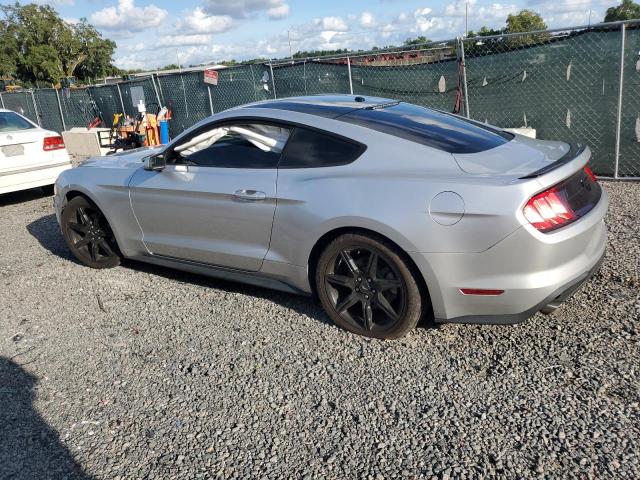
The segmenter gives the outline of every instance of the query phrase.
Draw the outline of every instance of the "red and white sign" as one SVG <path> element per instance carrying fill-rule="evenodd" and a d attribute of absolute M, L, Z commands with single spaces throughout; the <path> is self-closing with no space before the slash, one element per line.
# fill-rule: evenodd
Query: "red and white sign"
<path fill-rule="evenodd" d="M 215 85 L 219 84 L 218 83 L 218 74 L 217 70 L 213 69 L 207 69 L 205 70 L 204 71 L 204 82 L 208 84 Z"/>

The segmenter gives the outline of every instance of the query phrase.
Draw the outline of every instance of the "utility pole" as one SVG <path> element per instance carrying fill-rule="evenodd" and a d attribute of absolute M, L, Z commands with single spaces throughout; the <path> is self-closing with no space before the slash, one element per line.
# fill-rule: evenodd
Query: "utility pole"
<path fill-rule="evenodd" d="M 588 25 L 588 27 L 590 27 L 591 19 L 591 15 L 592 11 L 593 10 L 589 9 Z"/>
<path fill-rule="evenodd" d="M 468 7 L 469 3 L 468 0 L 467 0 L 465 4 L 465 29 L 464 36 L 465 38 L 468 34 Z"/>
<path fill-rule="evenodd" d="M 179 58 L 179 54 L 177 50 L 176 51 L 176 55 L 178 66 L 179 71 L 181 74 L 181 67 Z"/>
<path fill-rule="evenodd" d="M 291 31 L 287 30 L 288 41 L 290 54 L 291 60 L 293 61 L 292 49 L 291 44 L 290 36 L 290 32 Z"/>

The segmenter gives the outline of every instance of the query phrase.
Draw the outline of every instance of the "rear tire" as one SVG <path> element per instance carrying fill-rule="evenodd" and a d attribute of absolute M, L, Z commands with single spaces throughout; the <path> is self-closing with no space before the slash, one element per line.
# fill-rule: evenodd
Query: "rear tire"
<path fill-rule="evenodd" d="M 98 269 L 115 267 L 121 264 L 115 237 L 105 217 L 95 204 L 83 196 L 77 196 L 68 202 L 61 214 L 61 228 L 65 242 L 73 254 L 80 262 L 89 267 Z"/>
<path fill-rule="evenodd" d="M 381 238 L 358 234 L 345 234 L 336 238 L 325 248 L 318 261 L 315 278 L 316 289 L 323 308 L 336 325 L 354 333 L 373 338 L 390 339 L 402 337 L 415 328 L 422 316 L 425 301 L 422 297 L 418 282 L 398 248 Z"/>

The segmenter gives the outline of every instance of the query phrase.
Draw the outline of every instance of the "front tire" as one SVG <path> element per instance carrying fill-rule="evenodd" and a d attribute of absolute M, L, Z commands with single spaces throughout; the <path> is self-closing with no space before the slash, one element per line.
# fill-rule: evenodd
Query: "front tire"
<path fill-rule="evenodd" d="M 318 295 L 324 309 L 335 324 L 351 332 L 368 337 L 387 339 L 402 337 L 415 328 L 422 315 L 424 304 L 419 285 L 401 253 L 395 246 L 381 238 L 358 234 L 346 234 L 338 237 L 325 248 L 318 261 L 315 280 Z"/>
<path fill-rule="evenodd" d="M 61 215 L 61 228 L 65 242 L 73 254 L 80 262 L 89 267 L 98 269 L 114 267 L 120 265 L 120 259 L 115 238 L 106 218 L 93 202 L 82 196 L 77 196 L 68 202 Z"/>

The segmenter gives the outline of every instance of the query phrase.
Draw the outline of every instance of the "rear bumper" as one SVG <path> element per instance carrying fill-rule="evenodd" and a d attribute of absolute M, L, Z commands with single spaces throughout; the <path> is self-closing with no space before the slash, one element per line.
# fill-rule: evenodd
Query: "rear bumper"
<path fill-rule="evenodd" d="M 591 212 L 567 227 L 548 234 L 541 233 L 526 224 L 489 249 L 479 253 L 409 253 L 424 276 L 429 289 L 435 320 L 444 323 L 475 323 L 508 324 L 521 322 L 541 310 L 549 312 L 573 293 L 596 271 L 604 255 L 607 239 L 607 232 L 604 219 L 608 206 L 608 198 L 604 189 L 601 199 Z M 460 288 L 498 290 L 503 290 L 502 294 L 493 296 L 463 295 Z"/>
<path fill-rule="evenodd" d="M 604 253 L 591 269 L 559 288 L 538 304 L 525 311 L 514 314 L 492 315 L 468 315 L 446 319 L 442 319 L 436 318 L 435 321 L 439 323 L 460 323 L 483 324 L 516 324 L 524 321 L 532 316 L 539 311 L 546 314 L 551 313 L 567 300 L 583 286 L 600 268 L 604 259 Z"/>
<path fill-rule="evenodd" d="M 6 193 L 28 189 L 53 184 L 58 176 L 66 170 L 72 168 L 72 164 L 68 158 L 60 162 L 52 163 L 24 168 L 16 170 L 0 170 L 0 193 Z"/>

